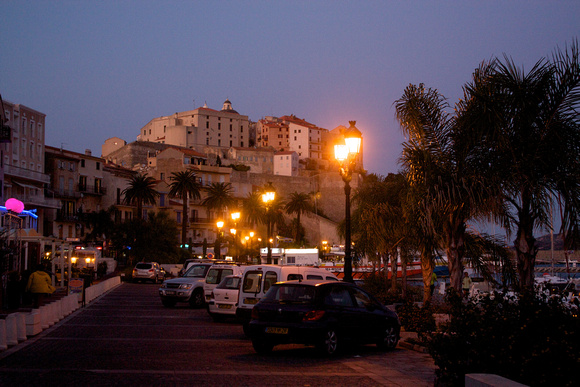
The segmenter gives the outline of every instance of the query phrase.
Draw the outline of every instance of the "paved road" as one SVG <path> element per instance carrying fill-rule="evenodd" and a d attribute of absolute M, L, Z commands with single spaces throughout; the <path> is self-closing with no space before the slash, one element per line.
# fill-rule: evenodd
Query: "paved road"
<path fill-rule="evenodd" d="M 169 309 L 162 306 L 157 293 L 158 285 L 125 283 L 37 336 L 7 351 L 0 352 L 0 386 L 118 386 L 137 385 L 190 386 L 194 385 L 229 386 L 266 386 L 270 385 L 313 386 L 345 385 L 352 386 L 433 386 L 435 365 L 428 355 L 400 348 L 390 352 L 380 352 L 373 346 L 365 346 L 348 351 L 333 359 L 319 357 L 313 348 L 295 345 L 277 346 L 269 356 L 257 355 L 243 333 L 241 326 L 234 321 L 214 324 L 205 310 L 194 310 L 185 306 Z"/>

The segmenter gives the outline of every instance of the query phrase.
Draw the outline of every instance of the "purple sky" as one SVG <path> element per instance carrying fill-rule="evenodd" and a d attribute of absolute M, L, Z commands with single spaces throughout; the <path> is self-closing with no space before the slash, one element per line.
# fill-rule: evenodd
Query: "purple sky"
<path fill-rule="evenodd" d="M 4 99 L 47 113 L 46 144 L 81 152 L 88 148 L 99 156 L 104 139 L 117 136 L 130 142 L 135 140 L 140 128 L 153 118 L 199 107 L 206 103 L 210 108 L 219 109 L 228 97 L 237 111 L 255 121 L 267 115 L 279 116 L 292 114 L 330 130 L 355 119 L 365 139 L 365 167 L 371 172 L 384 175 L 397 170 L 403 138 L 394 117 L 393 103 L 409 83 L 425 83 L 427 87 L 437 88 L 454 103 L 461 94 L 461 88 L 481 61 L 506 54 L 528 69 L 537 61 L 580 35 L 580 1 L 227 1 L 42 1 L 4 0 L 1 7 L 0 36 L 0 93 Z"/>

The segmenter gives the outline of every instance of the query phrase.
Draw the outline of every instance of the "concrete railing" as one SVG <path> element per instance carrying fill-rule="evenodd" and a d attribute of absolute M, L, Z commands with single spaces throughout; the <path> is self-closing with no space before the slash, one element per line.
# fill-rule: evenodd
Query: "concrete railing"
<path fill-rule="evenodd" d="M 70 294 L 52 301 L 38 308 L 24 311 L 20 311 L 0 316 L 0 351 L 5 350 L 24 341 L 28 338 L 37 335 L 72 313 L 80 307 L 82 299 L 82 295 L 78 294 Z M 106 292 L 118 286 L 121 282 L 120 277 L 117 276 L 106 280 L 85 289 L 85 303 L 87 304 Z"/>

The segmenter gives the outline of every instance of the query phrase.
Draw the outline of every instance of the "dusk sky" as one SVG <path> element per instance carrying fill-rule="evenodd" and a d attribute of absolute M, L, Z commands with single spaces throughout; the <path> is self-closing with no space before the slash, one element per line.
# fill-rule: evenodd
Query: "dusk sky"
<path fill-rule="evenodd" d="M 46 114 L 46 144 L 79 152 L 89 149 L 98 157 L 105 139 L 117 136 L 129 142 L 135 141 L 141 127 L 156 117 L 194 109 L 205 104 L 218 111 L 229 97 L 235 110 L 255 121 L 270 115 L 279 116 L 293 114 L 323 128 L 331 129 L 355 119 L 364 137 L 364 161 L 367 171 L 383 175 L 397 171 L 403 137 L 394 116 L 393 104 L 409 83 L 423 83 L 442 92 L 453 103 L 463 94 L 461 89 L 480 62 L 505 53 L 525 69 L 580 36 L 580 1 L 165 1 L 44 1 L 2 0 L 0 21 L 0 93 L 5 100 L 22 104 Z"/>

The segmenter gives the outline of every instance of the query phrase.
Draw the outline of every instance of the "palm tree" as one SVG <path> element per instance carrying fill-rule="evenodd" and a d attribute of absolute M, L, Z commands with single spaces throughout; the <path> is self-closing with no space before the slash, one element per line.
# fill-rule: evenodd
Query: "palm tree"
<path fill-rule="evenodd" d="M 189 220 L 188 213 L 188 204 L 189 198 L 196 200 L 200 199 L 200 194 L 202 187 L 196 176 L 194 171 L 190 169 L 185 171 L 173 172 L 170 178 L 171 181 L 169 195 L 176 197 L 181 198 L 183 203 L 182 208 L 182 220 L 181 241 L 182 245 L 185 245 L 187 241 L 187 228 Z"/>
<path fill-rule="evenodd" d="M 136 174 L 131 177 L 128 187 L 121 192 L 124 196 L 124 203 L 130 205 L 137 205 L 137 219 L 142 219 L 142 208 L 144 204 L 154 205 L 159 194 L 155 187 L 157 183 L 152 177 L 141 174 Z"/>
<path fill-rule="evenodd" d="M 265 208 L 260 191 L 254 191 L 249 193 L 247 197 L 243 199 L 242 206 L 242 215 L 246 224 L 250 225 L 252 228 L 259 224 L 263 224 L 265 221 Z"/>
<path fill-rule="evenodd" d="M 285 205 L 284 209 L 288 215 L 296 214 L 296 219 L 295 242 L 298 243 L 299 241 L 299 234 L 301 225 L 300 220 L 301 214 L 307 211 L 312 211 L 313 207 L 311 200 L 311 196 L 308 194 L 295 192 L 290 194 L 290 196 Z"/>
<path fill-rule="evenodd" d="M 435 239 L 433 245 L 442 245 L 446 250 L 452 286 L 456 291 L 460 291 L 465 251 L 465 241 L 468 221 L 474 219 L 484 219 L 495 210 L 493 198 L 497 196 L 480 177 L 477 171 L 470 169 L 468 161 L 470 157 L 459 135 L 470 130 L 462 116 L 470 113 L 469 109 L 471 105 L 458 103 L 455 108 L 456 113 L 453 117 L 445 111 L 449 108 L 448 101 L 436 90 L 420 86 L 410 85 L 406 88 L 402 98 L 396 101 L 396 115 L 403 130 L 410 138 L 405 144 L 401 160 L 409 183 L 418 207 L 416 208 L 422 235 L 432 235 Z M 425 282 L 431 273 L 423 273 Z"/>
<path fill-rule="evenodd" d="M 208 215 L 208 219 L 210 211 L 214 210 L 219 217 L 222 216 L 226 209 L 236 204 L 237 200 L 233 195 L 233 189 L 230 183 L 213 183 L 205 188 L 207 194 L 206 198 L 202 202 L 203 205 L 207 207 Z"/>
<path fill-rule="evenodd" d="M 549 212 L 553 198 L 560 195 L 563 199 L 565 217 L 561 228 L 564 234 L 574 237 L 578 234 L 580 203 L 580 177 L 578 173 L 580 156 L 580 61 L 578 45 L 577 41 L 564 50 L 555 50 L 551 61 L 542 58 L 527 73 L 515 65 L 511 59 L 505 57 L 503 62 L 494 60 L 481 66 L 480 71 L 483 75 L 474 79 L 467 87 L 472 97 L 467 103 L 472 104 L 475 113 L 471 118 L 471 136 L 478 146 L 473 146 L 472 158 L 477 160 L 482 172 L 495 177 L 494 184 L 502 190 L 503 198 L 508 208 L 504 215 L 504 224 L 516 226 L 515 247 L 520 284 L 523 289 L 531 289 L 534 283 L 534 269 L 537 249 L 533 231 L 543 228 L 551 228 Z"/>

